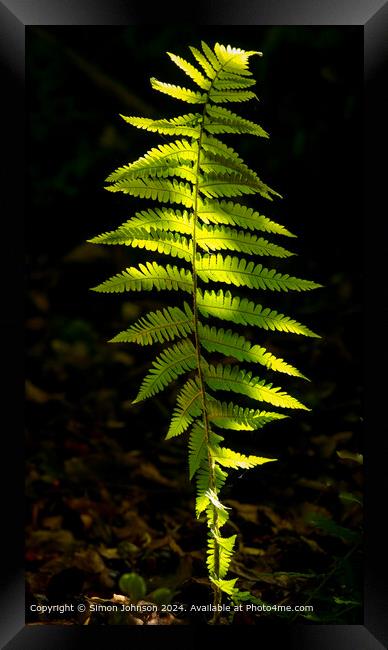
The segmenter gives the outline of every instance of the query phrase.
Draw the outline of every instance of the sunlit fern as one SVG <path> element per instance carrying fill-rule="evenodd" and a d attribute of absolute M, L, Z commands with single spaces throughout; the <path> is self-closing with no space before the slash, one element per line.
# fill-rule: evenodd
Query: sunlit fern
<path fill-rule="evenodd" d="M 154 147 L 136 161 L 119 168 L 109 175 L 107 189 L 160 203 L 138 213 L 115 230 L 89 239 L 91 243 L 132 246 L 173 258 L 167 263 L 151 261 L 126 269 L 94 288 L 97 292 L 156 291 L 174 290 L 182 294 L 181 306 L 168 306 L 144 315 L 126 330 L 117 334 L 111 341 L 136 343 L 140 345 L 167 344 L 154 360 L 134 402 L 139 402 L 155 395 L 177 380 L 182 380 L 166 437 L 172 438 L 188 431 L 188 459 L 190 479 L 195 479 L 197 487 L 196 514 L 206 513 L 208 528 L 207 565 L 214 592 L 214 605 L 220 604 L 222 591 L 237 603 L 252 597 L 236 587 L 236 578 L 227 579 L 237 535 L 222 536 L 221 529 L 229 517 L 229 509 L 221 503 L 219 493 L 227 478 L 227 470 L 252 468 L 277 459 L 242 454 L 227 447 L 219 430 L 256 430 L 273 421 L 288 417 L 284 412 L 246 407 L 237 401 L 240 395 L 279 409 L 307 409 L 301 402 L 263 378 L 266 369 L 296 377 L 305 377 L 294 366 L 247 339 L 237 331 L 217 326 L 217 318 L 234 326 L 243 325 L 313 337 L 319 336 L 303 324 L 261 303 L 266 291 L 308 291 L 320 286 L 315 282 L 280 273 L 268 264 L 268 258 L 287 258 L 294 254 L 282 246 L 271 242 L 259 233 L 294 237 L 287 229 L 241 202 L 245 196 L 258 196 L 268 200 L 280 195 L 263 182 L 244 162 L 234 149 L 219 139 L 220 134 L 269 138 L 262 127 L 221 106 L 230 102 L 244 102 L 257 97 L 251 89 L 255 82 L 248 67 L 250 57 L 261 53 L 215 44 L 213 50 L 202 41 L 201 50 L 190 46 L 195 65 L 169 52 L 169 57 L 200 89 L 193 90 L 151 79 L 151 87 L 169 96 L 198 106 L 198 110 L 174 117 L 156 119 L 123 116 L 125 121 L 135 127 L 175 138 L 173 142 Z M 229 285 L 254 290 L 252 301 L 229 290 Z M 211 361 L 213 352 L 226 357 L 225 363 Z M 235 395 L 233 401 L 218 399 L 226 391 Z M 238 365 L 231 360 L 244 364 L 256 364 L 254 371 Z M 244 255 L 264 258 L 260 263 Z"/>

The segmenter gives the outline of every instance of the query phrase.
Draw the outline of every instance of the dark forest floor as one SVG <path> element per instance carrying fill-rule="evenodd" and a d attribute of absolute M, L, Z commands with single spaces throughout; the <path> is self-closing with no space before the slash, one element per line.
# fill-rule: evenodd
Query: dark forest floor
<path fill-rule="evenodd" d="M 190 605 L 210 604 L 211 592 L 205 569 L 205 525 L 194 517 L 194 488 L 188 481 L 185 438 L 163 441 L 173 398 L 165 393 L 152 403 L 132 406 L 130 400 L 148 364 L 137 347 L 103 343 L 118 327 L 109 315 L 103 324 L 95 317 L 73 319 L 66 297 L 56 297 L 52 305 L 49 286 L 56 286 L 55 295 L 61 296 L 54 270 L 33 273 L 29 293 L 30 313 L 26 325 L 29 344 L 27 355 L 27 495 L 29 506 L 26 547 L 27 606 L 71 603 L 85 605 L 85 612 L 41 614 L 29 611 L 29 624 L 206 624 L 211 614 L 189 612 Z M 238 577 L 240 589 L 248 589 L 268 605 L 313 605 L 313 612 L 283 614 L 275 611 L 257 614 L 240 612 L 222 622 L 253 625 L 262 620 L 297 620 L 326 623 L 361 623 L 361 583 L 362 467 L 359 455 L 336 452 L 355 447 L 352 429 L 341 431 L 309 431 L 300 440 L 291 438 L 278 454 L 285 457 L 276 473 L 257 469 L 254 479 L 244 473 L 231 479 L 226 488 L 225 501 L 231 509 L 231 533 L 238 533 L 238 551 L 231 566 L 230 577 Z M 170 612 L 147 613 L 91 612 L 91 603 L 112 604 L 132 602 L 119 586 L 120 576 L 133 571 L 145 580 L 145 591 L 139 600 L 152 603 L 161 599 L 171 604 Z M 123 308 L 126 318 L 134 319 L 139 308 L 127 301 Z M 70 257 L 68 271 L 79 267 Z M 306 457 L 312 465 L 305 473 Z M 178 606 L 183 603 L 187 611 L 179 611 Z"/>

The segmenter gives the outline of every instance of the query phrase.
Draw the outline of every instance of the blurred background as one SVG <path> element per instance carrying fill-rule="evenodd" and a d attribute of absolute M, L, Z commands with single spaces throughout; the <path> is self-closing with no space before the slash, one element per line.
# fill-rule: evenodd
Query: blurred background
<path fill-rule="evenodd" d="M 163 295 L 132 294 L 102 295 L 88 290 L 109 276 L 152 255 L 140 251 L 86 244 L 87 238 L 115 228 L 150 203 L 104 191 L 104 180 L 114 168 L 134 160 L 164 138 L 126 125 L 118 114 L 168 118 L 193 109 L 151 89 L 149 77 L 192 87 L 164 52 L 168 51 L 192 60 L 187 46 L 219 42 L 265 54 L 250 60 L 259 100 L 231 108 L 266 128 L 271 140 L 227 135 L 221 138 L 235 148 L 262 179 L 285 198 L 270 203 L 262 200 L 258 209 L 299 236 L 284 243 L 299 255 L 275 264 L 281 270 L 322 283 L 325 287 L 308 294 L 269 294 L 266 304 L 305 323 L 323 337 L 316 340 L 259 331 L 260 343 L 293 364 L 311 379 L 310 383 L 279 375 L 273 380 L 312 409 L 253 433 L 239 433 L 232 446 L 243 451 L 278 458 L 279 462 L 243 473 L 231 472 L 224 494 L 240 546 L 229 575 L 240 578 L 239 584 L 269 604 L 314 605 L 314 612 L 299 615 L 297 620 L 326 623 L 362 623 L 362 420 L 360 295 L 362 282 L 360 197 L 361 175 L 360 146 L 361 133 L 362 29 L 357 27 L 143 26 L 118 27 L 29 27 L 27 31 L 29 183 L 29 209 L 27 223 L 27 317 L 26 321 L 27 487 L 26 562 L 28 603 L 51 603 L 98 598 L 109 603 L 115 593 L 152 602 L 208 603 L 210 594 L 204 562 L 206 526 L 194 519 L 194 489 L 188 480 L 186 438 L 164 441 L 177 390 L 171 388 L 145 404 L 130 404 L 156 350 L 106 342 L 145 311 L 161 307 Z M 30 623 L 139 624 L 135 616 L 86 614 L 79 619 L 68 614 L 42 618 L 30 613 Z M 142 623 L 206 624 L 206 614 L 188 617 L 178 612 L 160 618 L 144 617 Z M 256 624 L 261 618 L 242 613 L 235 616 L 233 623 Z M 128 572 L 139 576 L 135 585 L 127 577 Z M 278 621 L 278 612 L 265 616 Z"/>

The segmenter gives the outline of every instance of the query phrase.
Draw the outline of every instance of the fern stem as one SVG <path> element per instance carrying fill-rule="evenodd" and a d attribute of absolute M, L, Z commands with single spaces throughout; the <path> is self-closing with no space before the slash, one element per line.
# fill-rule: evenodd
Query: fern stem
<path fill-rule="evenodd" d="M 195 162 L 195 173 L 196 179 L 194 187 L 193 226 L 192 236 L 193 250 L 192 265 L 193 287 L 193 304 L 194 326 L 194 334 L 197 364 L 199 386 L 200 386 L 204 427 L 207 450 L 207 456 L 209 471 L 209 481 L 211 490 L 217 495 L 217 489 L 215 475 L 215 464 L 210 451 L 210 428 L 207 410 L 205 384 L 201 364 L 201 347 L 199 333 L 197 298 L 197 289 L 198 279 L 196 265 L 196 255 L 197 249 L 196 232 L 196 228 L 198 217 L 198 183 L 200 167 L 201 146 L 203 134 L 203 121 L 207 106 L 207 100 L 204 105 L 202 121 L 200 127 L 200 134 L 197 142 L 198 146 L 197 158 Z M 218 517 L 218 513 L 216 507 L 212 503 L 213 518 L 212 527 L 215 535 L 214 542 L 214 571 L 216 579 L 219 579 L 220 565 L 220 548 L 217 539 L 219 534 Z M 214 609 L 212 624 L 218 624 L 220 620 L 220 612 L 218 611 L 222 598 L 221 589 L 217 586 L 213 584 L 213 589 L 214 597 L 213 601 Z M 210 91 L 210 87 L 206 96 L 208 97 Z"/>

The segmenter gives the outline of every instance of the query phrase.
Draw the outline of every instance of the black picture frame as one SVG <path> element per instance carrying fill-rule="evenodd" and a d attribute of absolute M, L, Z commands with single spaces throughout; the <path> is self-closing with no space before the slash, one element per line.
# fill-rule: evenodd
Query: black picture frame
<path fill-rule="evenodd" d="M 382 325 L 387 312 L 380 305 L 385 301 L 383 264 L 386 256 L 383 232 L 386 219 L 384 207 L 387 131 L 388 102 L 383 92 L 388 68 L 388 3 L 383 0 L 366 0 L 362 3 L 351 0 L 268 0 L 258 3 L 240 0 L 236 3 L 199 2 L 186 19 L 199 24 L 312 25 L 358 25 L 364 34 L 365 123 L 355 135 L 364 144 L 365 212 L 364 232 L 365 259 L 360 261 L 365 270 L 365 337 L 364 341 L 365 399 L 366 512 L 364 625 L 322 625 L 264 626 L 260 628 L 255 643 L 270 647 L 264 639 L 271 639 L 271 647 L 286 640 L 288 648 L 325 649 L 377 650 L 388 645 L 386 537 L 384 531 L 387 489 L 387 437 L 384 431 L 384 383 L 378 380 L 380 367 L 386 367 L 385 332 Z M 28 218 L 28 199 L 25 195 L 23 177 L 25 154 L 25 111 L 24 107 L 25 33 L 29 25 L 128 25 L 146 23 L 150 18 L 149 7 L 123 0 L 97 1 L 91 0 L 1 0 L 0 5 L 0 62 L 2 74 L 2 103 L 7 111 L 3 122 L 6 145 L 3 149 L 2 191 L 5 265 L 3 271 L 3 314 L 1 319 L 3 356 L 3 373 L 6 389 L 3 393 L 3 473 L 2 537 L 1 644 L 10 650 L 33 648 L 76 648 L 91 643 L 96 647 L 119 647 L 121 636 L 134 642 L 163 642 L 165 637 L 176 636 L 179 643 L 185 641 L 187 629 L 139 629 L 24 626 L 23 533 L 23 387 L 23 220 Z M 165 21 L 177 11 L 170 4 L 153 10 L 152 23 Z M 210 628 L 205 630 L 209 643 L 213 639 L 219 643 L 220 630 Z M 190 638 L 205 632 L 189 629 Z M 183 19 L 180 7 L 179 22 Z"/>

